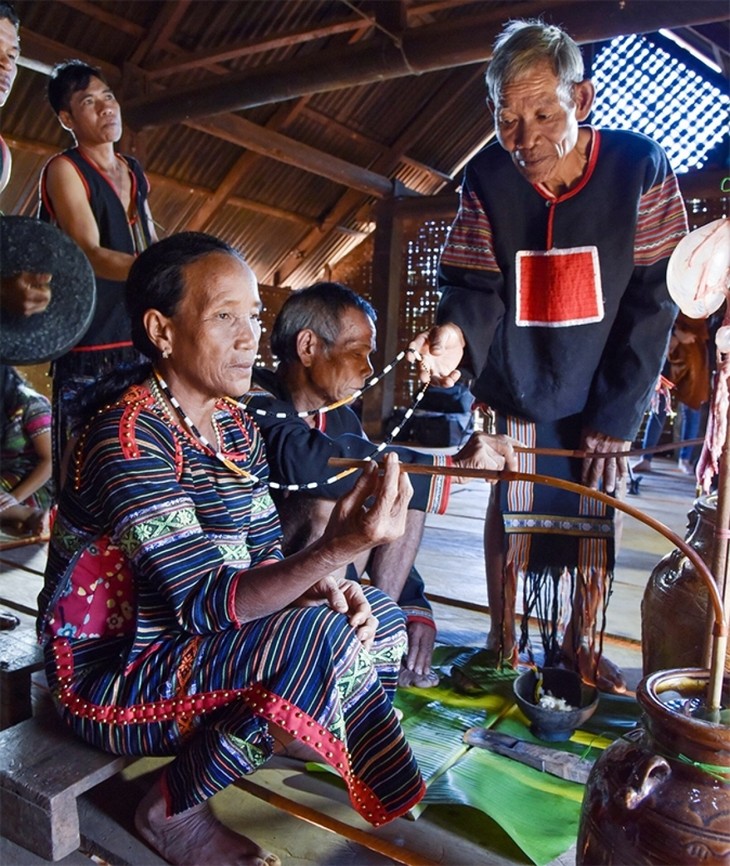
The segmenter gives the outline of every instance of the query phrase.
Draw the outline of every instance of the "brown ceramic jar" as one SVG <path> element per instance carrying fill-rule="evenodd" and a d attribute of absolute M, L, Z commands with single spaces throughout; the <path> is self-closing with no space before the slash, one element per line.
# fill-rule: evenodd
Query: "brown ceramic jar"
<path fill-rule="evenodd" d="M 643 726 L 610 745 L 593 767 L 586 786 L 580 824 L 576 861 L 579 866 L 626 866 L 652 864 L 683 866 L 730 866 L 730 727 L 686 715 L 662 702 L 660 696 L 676 691 L 681 699 L 701 697 L 706 693 L 709 677 L 707 670 L 686 669 L 658 672 L 643 679 L 637 690 L 637 697 L 644 713 Z M 730 680 L 725 677 L 723 706 L 728 706 Z"/>
<path fill-rule="evenodd" d="M 675 549 L 661 559 L 652 572 L 643 595 L 641 612 L 643 672 L 645 676 L 656 671 L 703 666 L 704 645 L 708 629 L 707 615 L 708 591 L 693 565 L 681 551 Z M 686 541 L 700 556 L 707 565 L 711 567 L 717 500 L 716 494 L 697 498 L 688 516 L 689 522 Z M 726 663 L 726 671 L 730 671 L 730 655 Z"/>

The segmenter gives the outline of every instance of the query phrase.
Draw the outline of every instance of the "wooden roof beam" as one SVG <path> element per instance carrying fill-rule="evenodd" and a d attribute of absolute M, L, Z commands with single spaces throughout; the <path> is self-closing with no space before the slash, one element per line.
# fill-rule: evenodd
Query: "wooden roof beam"
<path fill-rule="evenodd" d="M 233 115 L 226 115 L 202 122 L 190 122 L 186 125 L 254 151 L 262 155 L 329 179 L 337 183 L 379 198 L 392 194 L 393 184 L 391 179 L 294 140 L 272 130 L 265 129 L 244 118 Z"/>
<path fill-rule="evenodd" d="M 429 105 L 419 115 L 419 122 L 413 124 L 373 163 L 373 168 L 385 174 L 393 170 L 411 145 L 416 141 L 433 125 L 439 123 L 441 118 L 449 109 L 454 100 L 479 77 L 483 75 L 484 67 L 472 71 L 466 70 L 463 75 L 453 77 L 446 81 L 432 99 Z M 322 241 L 323 235 L 332 230 L 337 225 L 348 220 L 352 214 L 362 207 L 365 200 L 361 194 L 351 189 L 345 192 L 326 217 L 319 232 L 312 232 L 297 245 L 298 255 L 287 255 L 272 266 L 266 276 L 273 280 L 277 272 L 281 282 L 286 282 L 316 249 Z"/>
<path fill-rule="evenodd" d="M 50 67 L 71 57 L 75 57 L 101 69 L 104 75 L 112 86 L 116 86 L 120 83 L 122 76 L 119 67 L 77 50 L 71 50 L 68 46 L 22 27 L 20 32 L 21 44 L 21 59 L 25 54 L 27 59 L 33 62 Z"/>
<path fill-rule="evenodd" d="M 206 67 L 215 63 L 221 63 L 250 55 L 293 45 L 297 45 L 338 34 L 363 29 L 363 19 L 359 17 L 345 19 L 315 28 L 306 27 L 260 40 L 248 40 L 238 45 L 223 49 L 204 51 L 194 55 L 188 55 L 185 59 L 168 61 L 152 66 L 145 70 L 151 79 L 155 79 L 192 69 Z"/>
<path fill-rule="evenodd" d="M 313 93 L 338 89 L 489 60 L 491 45 L 501 26 L 493 11 L 407 30 L 398 44 L 380 34 L 359 44 L 232 75 L 224 80 L 184 86 L 132 102 L 126 109 L 127 122 L 136 127 L 157 126 L 273 103 Z M 667 3 L 660 0 L 647 0 L 622 4 L 595 0 L 591 3 L 575 2 L 551 6 L 545 17 L 558 19 L 579 43 L 593 42 L 625 34 L 652 31 L 660 27 L 670 28 L 726 19 L 727 0 L 695 0 L 691 3 Z"/>
<path fill-rule="evenodd" d="M 260 158 L 259 154 L 249 150 L 241 155 L 211 197 L 206 200 L 188 222 L 186 227 L 190 230 L 202 230 L 208 222 L 217 208 L 224 204 L 231 194 L 234 188 L 245 174 L 254 170 L 256 164 Z M 266 128 L 275 132 L 282 128 L 302 111 L 305 100 L 300 100 L 298 105 L 293 106 L 285 104 L 278 108 L 268 122 Z"/>
<path fill-rule="evenodd" d="M 162 47 L 167 47 L 168 40 L 182 18 L 186 14 L 191 0 L 166 0 L 163 7 L 143 40 L 138 44 L 128 62 L 134 65 L 141 65 L 146 58 Z"/>
<path fill-rule="evenodd" d="M 145 28 L 121 16 L 116 15 L 105 10 L 87 0 L 59 0 L 57 1 L 93 19 L 136 38 L 140 39 L 145 36 L 146 32 Z"/>

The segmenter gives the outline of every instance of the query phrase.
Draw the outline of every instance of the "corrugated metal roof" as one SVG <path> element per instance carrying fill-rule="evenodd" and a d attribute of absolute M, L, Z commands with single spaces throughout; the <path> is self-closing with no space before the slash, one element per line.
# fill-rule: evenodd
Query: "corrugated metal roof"
<path fill-rule="evenodd" d="M 138 155 L 152 181 L 151 209 L 164 234 L 200 223 L 198 212 L 212 200 L 219 204 L 201 227 L 244 249 L 260 279 L 298 287 L 314 280 L 372 231 L 372 205 L 398 182 L 415 193 L 426 196 L 457 185 L 459 169 L 468 155 L 486 141 L 492 129 L 482 76 L 490 37 L 507 18 L 536 13 L 537 3 L 411 0 L 405 3 L 332 0 L 192 0 L 186 4 L 156 0 L 92 0 L 88 2 L 16 0 L 24 55 L 39 65 L 74 55 L 98 62 L 111 77 L 128 119 L 144 101 L 169 93 L 160 105 L 177 114 L 176 120 L 135 133 L 128 120 L 123 144 Z M 16 160 L 13 178 L 0 203 L 6 212 L 31 212 L 39 170 L 49 154 L 68 146 L 71 138 L 60 127 L 45 99 L 46 75 L 23 67 L 0 120 Z M 227 88 L 257 105 L 206 118 L 207 100 L 189 103 L 186 88 L 208 87 L 211 101 Z M 471 24 L 485 44 L 484 57 L 466 62 L 450 27 Z M 186 112 L 194 122 L 244 120 L 243 130 L 234 125 L 236 142 L 187 125 Z M 585 4 L 558 0 L 544 4 L 544 14 L 568 26 Z M 657 29 L 681 8 L 707 9 L 712 3 L 698 0 L 695 4 L 643 3 L 655 9 Z M 702 27 L 703 38 L 711 31 L 727 57 L 727 21 Z M 409 75 L 409 46 L 418 44 L 417 63 L 432 67 Z M 616 3 L 592 2 L 600 31 L 602 10 L 613 10 Z M 305 82 L 327 79 L 312 92 L 302 93 Z M 276 94 L 254 99 L 260 90 L 275 86 Z M 406 30 L 399 32 L 396 13 L 404 13 Z M 428 41 L 418 42 L 424 32 L 432 33 Z"/>

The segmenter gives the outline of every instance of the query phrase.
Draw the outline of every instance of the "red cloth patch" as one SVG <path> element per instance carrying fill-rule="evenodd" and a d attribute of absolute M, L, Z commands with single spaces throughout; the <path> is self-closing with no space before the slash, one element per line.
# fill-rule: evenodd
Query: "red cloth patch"
<path fill-rule="evenodd" d="M 115 545 L 105 536 L 86 548 L 78 559 L 74 568 L 72 583 L 68 593 L 61 596 L 49 622 L 51 634 L 74 638 L 92 639 L 97 638 L 126 637 L 134 633 L 136 622 L 136 601 L 134 581 L 129 563 L 119 547 Z"/>
<path fill-rule="evenodd" d="M 604 317 L 603 301 L 597 248 L 591 246 L 566 250 L 556 249 L 545 251 L 519 251 L 516 257 L 517 285 L 516 325 L 521 326 L 563 327 L 599 321 Z"/>

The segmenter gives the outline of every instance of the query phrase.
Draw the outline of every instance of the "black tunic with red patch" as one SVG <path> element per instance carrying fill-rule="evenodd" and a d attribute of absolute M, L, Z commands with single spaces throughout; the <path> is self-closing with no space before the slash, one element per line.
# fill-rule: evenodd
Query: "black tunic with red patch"
<path fill-rule="evenodd" d="M 477 377 L 472 389 L 478 399 L 503 413 L 539 423 L 582 414 L 584 425 L 619 439 L 633 439 L 665 357 L 669 335 L 677 310 L 667 291 L 665 276 L 668 257 L 687 229 L 686 215 L 676 180 L 663 150 L 646 136 L 622 131 L 594 129 L 587 170 L 579 185 L 557 198 L 540 185 L 532 185 L 516 170 L 508 153 L 496 143 L 485 148 L 467 165 L 459 210 L 441 255 L 438 281 L 443 294 L 438 311 L 438 323 L 453 322 L 463 330 L 467 345 L 465 360 Z"/>

